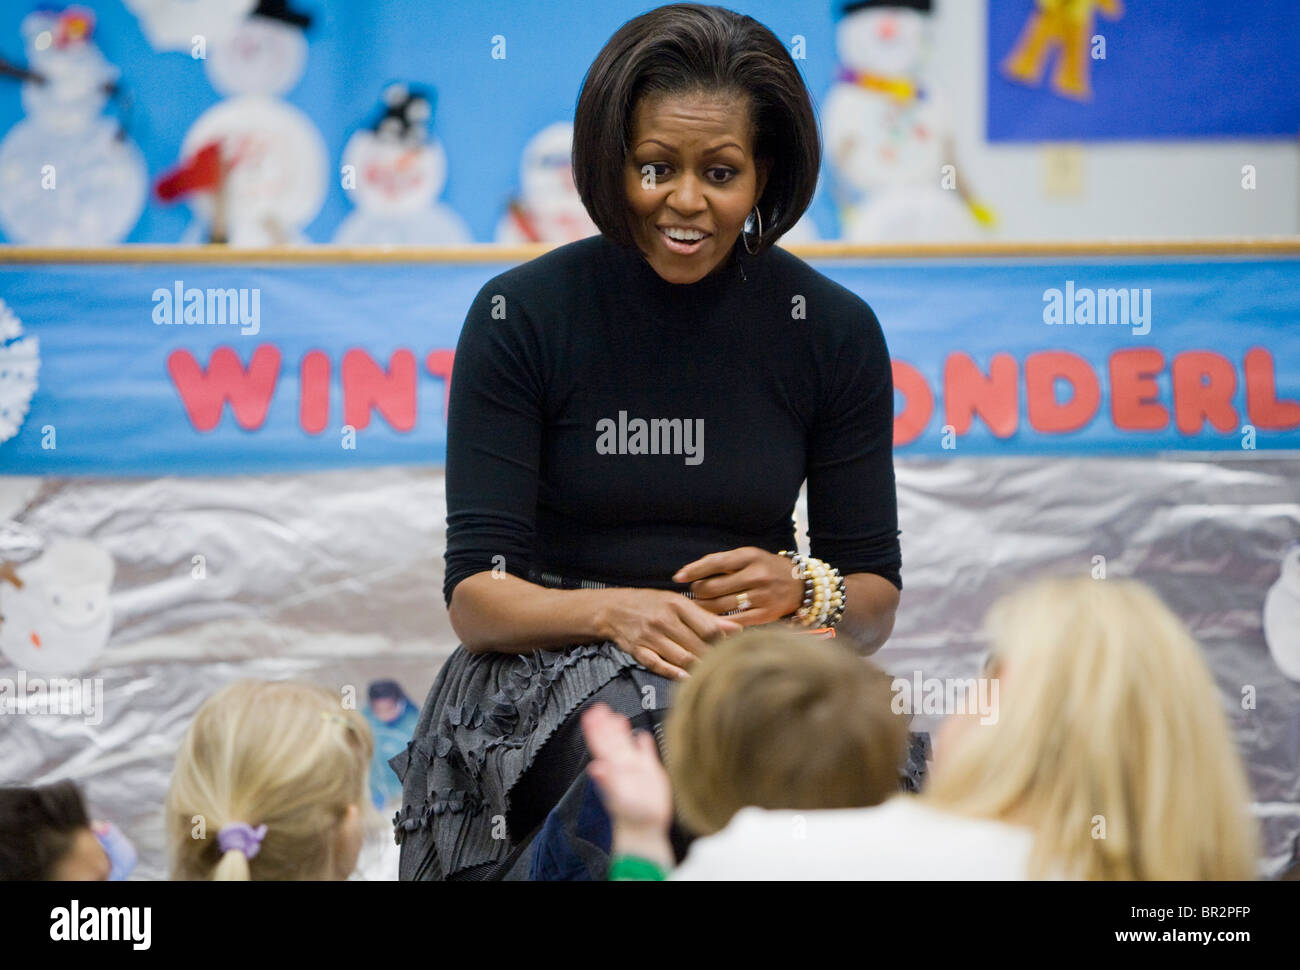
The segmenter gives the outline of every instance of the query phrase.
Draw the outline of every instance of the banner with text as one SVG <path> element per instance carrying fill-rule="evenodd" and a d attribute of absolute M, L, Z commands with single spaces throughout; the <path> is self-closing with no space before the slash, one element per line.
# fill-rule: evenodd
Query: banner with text
<path fill-rule="evenodd" d="M 441 464 L 445 453 L 447 391 L 459 329 L 479 287 L 510 264 L 437 262 L 327 263 L 314 264 L 0 264 L 0 472 L 11 474 L 122 475 L 243 473 L 399 464 Z M 1059 258 L 914 261 L 814 260 L 816 268 L 867 300 L 882 323 L 894 362 L 897 452 L 918 455 L 1115 454 L 1166 451 L 1300 450 L 1300 258 Z"/>

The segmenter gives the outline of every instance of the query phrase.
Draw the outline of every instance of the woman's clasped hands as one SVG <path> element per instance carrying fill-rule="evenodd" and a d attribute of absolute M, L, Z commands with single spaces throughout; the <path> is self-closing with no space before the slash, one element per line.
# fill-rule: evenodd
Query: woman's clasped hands
<path fill-rule="evenodd" d="M 803 583 L 789 559 L 756 547 L 742 547 L 707 555 L 683 566 L 672 577 L 674 582 L 690 584 L 691 598 L 674 591 L 639 588 L 613 588 L 604 599 L 603 624 L 606 635 L 648 670 L 675 679 L 687 678 L 690 666 L 709 649 L 711 643 L 742 628 L 777 621 L 795 612 L 802 602 Z"/>

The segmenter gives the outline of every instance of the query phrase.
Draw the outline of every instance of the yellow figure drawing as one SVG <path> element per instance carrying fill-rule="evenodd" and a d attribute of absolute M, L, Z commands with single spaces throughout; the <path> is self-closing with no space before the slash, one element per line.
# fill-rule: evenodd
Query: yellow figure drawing
<path fill-rule="evenodd" d="M 1123 17 L 1122 0 L 1036 0 L 1037 8 L 1029 17 L 1012 51 L 1001 65 L 1003 73 L 1011 80 L 1035 87 L 1041 84 L 1047 62 L 1055 48 L 1060 50 L 1051 80 L 1052 90 L 1059 95 L 1080 100 L 1089 100 L 1092 95 L 1089 73 L 1089 53 L 1097 11 L 1113 21 Z"/>

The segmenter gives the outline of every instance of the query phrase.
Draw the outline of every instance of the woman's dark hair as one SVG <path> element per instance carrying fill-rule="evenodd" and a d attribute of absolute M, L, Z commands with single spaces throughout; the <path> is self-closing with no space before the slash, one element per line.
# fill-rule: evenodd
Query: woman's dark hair
<path fill-rule="evenodd" d="M 796 65 L 777 37 L 757 20 L 724 8 L 690 3 L 677 3 L 656 8 L 625 23 L 604 46 L 587 72 L 577 104 L 574 121 L 573 170 L 576 188 L 593 222 L 608 238 L 625 246 L 635 247 L 624 174 L 636 106 L 643 97 L 704 92 L 748 95 L 755 132 L 754 156 L 769 165 L 768 181 L 758 202 L 763 231 L 755 251 L 765 250 L 800 219 L 813 198 L 821 162 L 821 146 L 815 113 L 806 87 Z"/>
<path fill-rule="evenodd" d="M 78 831 L 91 825 L 79 787 L 72 780 L 41 787 L 0 787 L 0 881 L 45 881 L 52 878 L 56 865 L 68 852 Z"/>

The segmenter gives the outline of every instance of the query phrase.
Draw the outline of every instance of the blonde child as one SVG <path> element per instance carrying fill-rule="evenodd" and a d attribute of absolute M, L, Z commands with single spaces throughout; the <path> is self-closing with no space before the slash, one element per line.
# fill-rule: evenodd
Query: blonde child
<path fill-rule="evenodd" d="M 185 880 L 254 881 L 346 879 L 354 870 L 372 810 L 367 790 L 367 774 L 373 748 L 372 732 L 360 712 L 342 709 L 337 695 L 307 684 L 245 680 L 222 688 L 201 706 L 181 745 L 166 802 L 166 824 L 172 878 Z"/>
<path fill-rule="evenodd" d="M 735 879 L 966 879 L 1245 880 L 1256 876 L 1257 842 L 1245 772 L 1210 672 L 1188 630 L 1148 588 L 1134 581 L 1082 578 L 1039 581 L 995 604 L 988 618 L 993 645 L 985 675 L 999 680 L 1001 702 L 995 719 L 953 714 L 944 725 L 928 790 L 919 797 L 901 795 L 873 808 L 827 811 L 772 811 L 773 805 L 740 809 L 720 831 L 697 840 L 672 878 Z M 591 769 L 614 819 L 614 852 L 667 867 L 672 863 L 661 830 L 672 811 L 672 792 L 651 748 L 606 712 L 595 711 L 586 725 L 594 759 Z M 717 710 L 746 702 L 710 689 L 710 655 L 688 687 L 711 703 L 674 710 L 667 757 L 674 786 L 685 786 L 684 815 L 709 787 L 718 764 Z M 792 716 L 784 728 L 782 744 L 836 743 L 837 723 Z M 765 772 L 765 752 L 756 747 L 747 760 L 753 773 Z"/>

